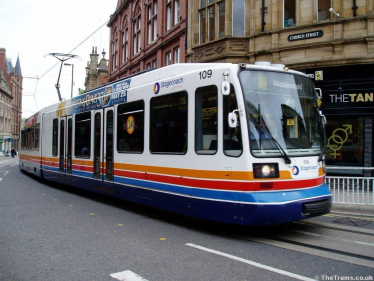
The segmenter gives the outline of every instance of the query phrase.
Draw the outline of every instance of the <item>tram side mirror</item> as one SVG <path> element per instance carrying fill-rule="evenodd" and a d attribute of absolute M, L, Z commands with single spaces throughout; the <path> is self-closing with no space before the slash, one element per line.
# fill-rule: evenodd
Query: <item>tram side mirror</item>
<path fill-rule="evenodd" d="M 238 121 L 237 120 L 237 116 L 235 112 L 231 112 L 230 114 L 229 112 L 228 119 L 229 127 L 232 128 L 236 128 L 237 126 Z"/>
<path fill-rule="evenodd" d="M 228 81 L 224 81 L 222 82 L 221 91 L 222 95 L 229 95 L 230 93 L 230 83 Z"/>

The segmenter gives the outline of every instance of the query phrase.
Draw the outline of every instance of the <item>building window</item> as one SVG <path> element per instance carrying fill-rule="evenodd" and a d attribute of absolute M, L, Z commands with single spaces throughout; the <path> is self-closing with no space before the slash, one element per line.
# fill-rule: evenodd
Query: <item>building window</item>
<path fill-rule="evenodd" d="M 180 48 L 178 47 L 174 49 L 174 63 L 179 63 L 180 61 Z"/>
<path fill-rule="evenodd" d="M 243 0 L 234 0 L 233 3 L 233 13 L 232 17 L 233 23 L 233 36 L 236 37 L 240 36 L 244 36 L 245 28 L 245 1 Z"/>
<path fill-rule="evenodd" d="M 128 33 L 128 28 L 126 28 L 124 32 L 125 44 L 125 48 L 124 52 L 126 53 L 124 53 L 125 57 L 125 61 L 128 61 L 129 51 L 129 46 L 128 37 L 129 31 Z"/>
<path fill-rule="evenodd" d="M 180 9 L 179 4 L 179 0 L 174 0 L 174 24 L 175 26 L 178 22 L 179 24 L 179 7 Z"/>
<path fill-rule="evenodd" d="M 167 66 L 172 64 L 171 57 L 171 52 L 170 51 L 166 53 L 165 58 L 165 65 Z"/>
<path fill-rule="evenodd" d="M 156 59 L 152 61 L 152 66 L 153 68 L 157 68 L 157 59 Z"/>
<path fill-rule="evenodd" d="M 122 31 L 122 51 L 121 55 L 122 59 L 122 64 L 126 62 L 128 59 L 128 22 L 127 17 L 126 17 L 123 22 Z"/>
<path fill-rule="evenodd" d="M 123 104 L 118 107 L 117 124 L 117 148 L 118 152 L 142 153 L 144 148 L 144 101 L 137 101 L 135 102 Z"/>
<path fill-rule="evenodd" d="M 199 43 L 201 44 L 220 38 L 224 37 L 225 13 L 225 6 L 224 1 L 220 0 L 219 1 L 213 0 L 200 0 L 199 19 Z M 219 15 L 218 19 L 215 18 L 218 13 Z M 244 11 L 243 16 L 244 18 Z"/>
<path fill-rule="evenodd" d="M 116 28 L 113 35 L 112 46 L 112 70 L 113 70 L 117 69 L 118 65 L 118 41 L 117 34 L 117 30 Z"/>
<path fill-rule="evenodd" d="M 187 148 L 187 92 L 179 92 L 172 94 L 152 98 L 150 104 L 150 149 L 152 153 L 186 154 Z"/>
<path fill-rule="evenodd" d="M 218 19 L 219 21 L 218 25 L 219 27 L 219 38 L 223 38 L 225 34 L 225 2 L 223 1 L 218 4 L 219 8 L 219 15 Z"/>
<path fill-rule="evenodd" d="M 157 1 L 158 0 L 154 1 L 150 4 L 148 6 L 148 17 L 147 21 L 148 21 L 147 25 L 148 31 L 148 44 L 157 39 Z"/>
<path fill-rule="evenodd" d="M 179 0 L 167 0 L 166 7 L 166 27 L 168 31 L 172 26 L 176 25 L 179 21 Z"/>
<path fill-rule="evenodd" d="M 319 22 L 322 21 L 331 20 L 331 12 L 329 12 L 329 9 L 334 6 L 333 5 L 331 0 L 318 0 L 318 16 L 317 18 Z"/>
<path fill-rule="evenodd" d="M 77 114 L 75 117 L 75 137 L 74 141 L 75 145 L 74 144 L 75 150 L 75 157 L 82 158 L 90 158 L 91 144 L 91 112 L 87 112 L 85 113 Z"/>
<path fill-rule="evenodd" d="M 197 154 L 215 154 L 217 150 L 217 130 L 218 126 L 217 121 L 217 101 L 218 91 L 217 86 L 213 85 L 211 86 L 201 87 L 196 90 L 195 107 L 195 150 Z"/>
<path fill-rule="evenodd" d="M 141 10 L 139 2 L 138 2 L 135 9 L 135 15 L 132 21 L 133 21 L 133 53 L 134 55 L 138 53 L 141 49 Z"/>
<path fill-rule="evenodd" d="M 284 0 L 284 27 L 288 27 L 295 26 L 296 24 L 296 0 Z"/>

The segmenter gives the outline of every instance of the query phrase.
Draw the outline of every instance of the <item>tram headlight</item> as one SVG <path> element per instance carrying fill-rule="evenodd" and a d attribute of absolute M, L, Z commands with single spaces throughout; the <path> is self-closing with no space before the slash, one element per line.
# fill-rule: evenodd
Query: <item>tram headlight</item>
<path fill-rule="evenodd" d="M 260 164 L 253 164 L 254 179 L 255 178 L 279 178 L 279 170 L 278 163 L 262 163 Z"/>

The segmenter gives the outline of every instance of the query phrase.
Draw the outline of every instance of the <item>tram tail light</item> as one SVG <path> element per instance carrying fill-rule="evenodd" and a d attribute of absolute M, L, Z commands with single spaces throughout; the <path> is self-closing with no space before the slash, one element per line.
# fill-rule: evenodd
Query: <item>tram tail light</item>
<path fill-rule="evenodd" d="M 279 178 L 279 170 L 278 163 L 262 163 L 260 164 L 253 164 L 254 179 L 255 178 Z"/>

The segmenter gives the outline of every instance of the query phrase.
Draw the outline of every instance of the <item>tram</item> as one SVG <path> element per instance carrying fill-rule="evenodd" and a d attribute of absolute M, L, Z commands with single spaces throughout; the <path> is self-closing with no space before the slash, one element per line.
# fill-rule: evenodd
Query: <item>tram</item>
<path fill-rule="evenodd" d="M 44 108 L 26 120 L 26 125 L 21 134 L 20 169 L 50 181 L 57 182 L 192 217 L 232 224 L 262 226 L 280 224 L 326 214 L 331 210 L 331 194 L 325 182 L 324 141 L 324 117 L 319 110 L 318 98 L 313 84 L 305 74 L 288 69 L 283 65 L 275 65 L 265 62 L 250 64 L 211 63 L 197 64 L 176 64 L 125 78 L 102 86 L 78 96 Z"/>

